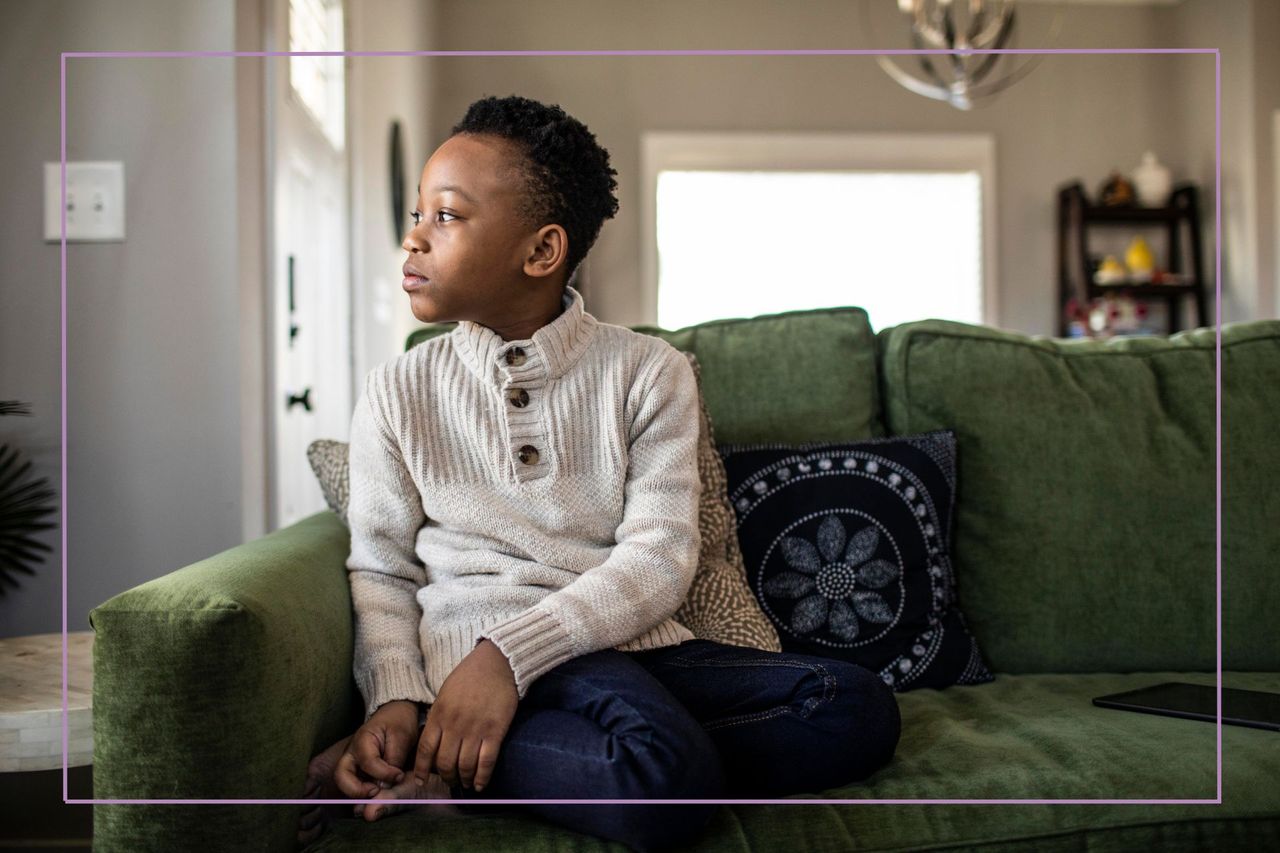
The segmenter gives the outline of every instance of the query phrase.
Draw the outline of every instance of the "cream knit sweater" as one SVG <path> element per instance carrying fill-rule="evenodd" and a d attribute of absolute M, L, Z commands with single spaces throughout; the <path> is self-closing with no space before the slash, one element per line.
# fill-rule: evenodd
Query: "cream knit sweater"
<path fill-rule="evenodd" d="M 388 700 L 403 699 L 432 703 L 449 672 L 486 636 L 507 655 L 521 699 L 539 676 L 568 659 L 606 648 L 634 650 L 674 645 L 694 635 L 672 617 L 692 584 L 699 552 L 698 396 L 693 370 L 681 352 L 657 337 L 599 321 L 586 311 L 579 291 L 565 289 L 562 313 L 525 340 L 505 341 L 491 329 L 470 320 L 369 371 L 350 425 L 349 575 L 354 613 L 354 676 L 370 714 Z"/>

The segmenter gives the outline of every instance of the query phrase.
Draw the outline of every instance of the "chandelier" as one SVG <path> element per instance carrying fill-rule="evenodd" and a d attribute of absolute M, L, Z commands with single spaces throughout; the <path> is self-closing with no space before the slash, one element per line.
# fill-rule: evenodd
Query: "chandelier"
<path fill-rule="evenodd" d="M 971 110 L 977 101 L 985 100 L 1025 77 L 1041 61 L 1042 55 L 1037 55 L 1006 73 L 995 74 L 999 61 L 1013 56 L 996 53 L 973 54 L 966 51 L 1002 49 L 1009 45 L 1015 29 L 1014 0 L 897 0 L 898 9 L 910 20 L 912 48 L 946 50 L 951 54 L 919 54 L 910 58 L 919 61 L 920 75 L 912 75 L 884 55 L 876 55 L 877 61 L 890 77 L 912 92 L 949 103 L 957 109 Z M 1063 15 L 1057 11 L 1049 37 L 1050 44 L 1056 41 Z M 863 10 L 868 32 L 873 31 L 869 15 L 869 3 L 863 3 Z"/>

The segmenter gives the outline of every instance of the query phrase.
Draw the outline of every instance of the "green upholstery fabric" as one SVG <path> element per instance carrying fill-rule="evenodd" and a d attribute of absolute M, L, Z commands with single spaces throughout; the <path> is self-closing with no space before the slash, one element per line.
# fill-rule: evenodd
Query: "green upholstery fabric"
<path fill-rule="evenodd" d="M 958 439 L 958 486 L 954 550 L 960 605 L 994 669 L 1011 673 L 1215 669 L 1214 330 L 1206 327 L 1162 338 L 1068 341 L 932 319 L 880 331 L 886 424 L 895 435 L 951 427 Z M 1280 447 L 1271 436 L 1280 406 L 1280 321 L 1224 325 L 1222 342 L 1224 462 L 1223 662 L 1226 669 L 1280 671 L 1280 646 L 1268 628 L 1280 602 L 1275 556 L 1280 550 Z"/>
<path fill-rule="evenodd" d="M 901 799 L 1016 798 L 1047 799 L 1163 799 L 1216 797 L 1216 729 L 1215 724 L 1096 708 L 1091 698 L 1170 679 L 1212 684 L 1214 675 L 1165 672 L 1139 675 L 1000 675 L 988 685 L 907 692 L 899 696 L 904 731 L 894 762 L 869 782 L 795 798 Z M 1278 849 L 1280 825 L 1274 788 L 1257 782 L 1280 777 L 1280 749 L 1274 732 L 1224 725 L 1224 803 L 1220 805 L 930 805 L 852 804 L 724 805 L 697 843 L 681 849 L 702 853 L 771 850 L 822 851 L 973 850 L 1089 851 Z M 445 849 L 521 851 L 602 851 L 622 848 L 493 806 L 490 813 L 443 817 L 409 812 L 367 827 L 352 819 L 338 821 L 314 849 L 324 851 L 376 849 L 388 853 L 426 850 L 429 838 Z M 1280 674 L 1226 673 L 1225 686 L 1280 691 Z"/>
<path fill-rule="evenodd" d="M 720 319 L 672 331 L 649 325 L 630 326 L 635 331 L 660 337 L 680 350 L 693 352 L 703 370 L 703 393 L 719 444 L 853 440 L 884 435 L 877 378 L 875 338 L 865 311 L 857 306 L 795 311 L 750 318 Z M 413 331 L 407 348 L 456 328 L 456 323 L 442 323 Z"/>
<path fill-rule="evenodd" d="M 309 757 L 358 726 L 362 718 L 350 663 L 353 649 L 350 594 L 345 567 L 350 533 L 328 509 L 281 530 L 118 594 L 89 612 L 94 632 L 94 798 L 284 798 L 301 796 Z M 190 806 L 143 806 L 119 804 L 94 807 L 95 849 L 124 851 L 214 849 L 189 842 L 209 831 L 247 849 L 290 850 L 295 842 L 297 807 Z"/>

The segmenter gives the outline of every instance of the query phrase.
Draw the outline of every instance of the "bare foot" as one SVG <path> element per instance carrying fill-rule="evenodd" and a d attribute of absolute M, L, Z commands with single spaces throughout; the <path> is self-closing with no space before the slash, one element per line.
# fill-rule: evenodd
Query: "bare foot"
<path fill-rule="evenodd" d="M 334 773 L 338 761 L 352 737 L 346 736 L 312 758 L 309 763 L 303 798 L 336 799 L 346 797 L 334 781 Z M 317 805 L 301 814 L 297 839 L 300 846 L 308 845 L 320 837 L 331 819 L 341 816 L 343 807 L 331 805 Z"/>
<path fill-rule="evenodd" d="M 415 804 L 395 801 L 402 800 L 425 799 L 451 799 L 451 792 L 449 787 L 438 774 L 432 773 L 427 776 L 425 793 L 418 791 L 411 773 L 406 773 L 405 779 L 399 784 L 379 790 L 372 799 L 388 801 L 385 805 L 381 803 L 359 804 L 354 805 L 354 813 L 369 822 L 404 811 L 415 809 L 424 813 L 440 815 L 451 815 L 462 814 L 458 808 L 448 803 Z"/>

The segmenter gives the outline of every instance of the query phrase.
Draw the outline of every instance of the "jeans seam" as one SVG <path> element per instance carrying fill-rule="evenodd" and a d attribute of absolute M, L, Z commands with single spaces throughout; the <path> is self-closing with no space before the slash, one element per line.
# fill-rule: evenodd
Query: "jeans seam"
<path fill-rule="evenodd" d="M 835 697 L 836 679 L 825 666 L 804 661 L 784 660 L 745 661 L 705 660 L 693 660 L 682 657 L 673 657 L 666 662 L 673 664 L 685 664 L 687 669 L 706 665 L 724 667 L 748 667 L 759 666 L 805 668 L 822 677 L 823 692 L 821 697 L 815 697 L 806 703 L 806 711 L 810 712 L 818 705 L 832 701 Z M 703 725 L 704 730 L 711 730 L 761 719 L 771 718 L 790 711 L 790 706 L 784 705 L 753 714 L 745 718 L 729 718 L 725 721 Z"/>
<path fill-rule="evenodd" d="M 752 722 L 773 718 L 790 712 L 792 710 L 787 706 L 781 706 L 765 711 L 743 716 L 712 722 L 703 726 L 704 730 L 709 731 L 736 726 Z"/>
<path fill-rule="evenodd" d="M 819 664 L 811 664 L 806 662 L 786 660 L 718 660 L 714 659 L 694 660 L 682 657 L 674 657 L 664 662 L 674 664 L 682 663 L 692 666 L 709 665 L 727 667 L 751 667 L 758 666 L 808 668 L 816 672 L 820 671 L 825 676 L 827 672 L 826 668 Z"/>

